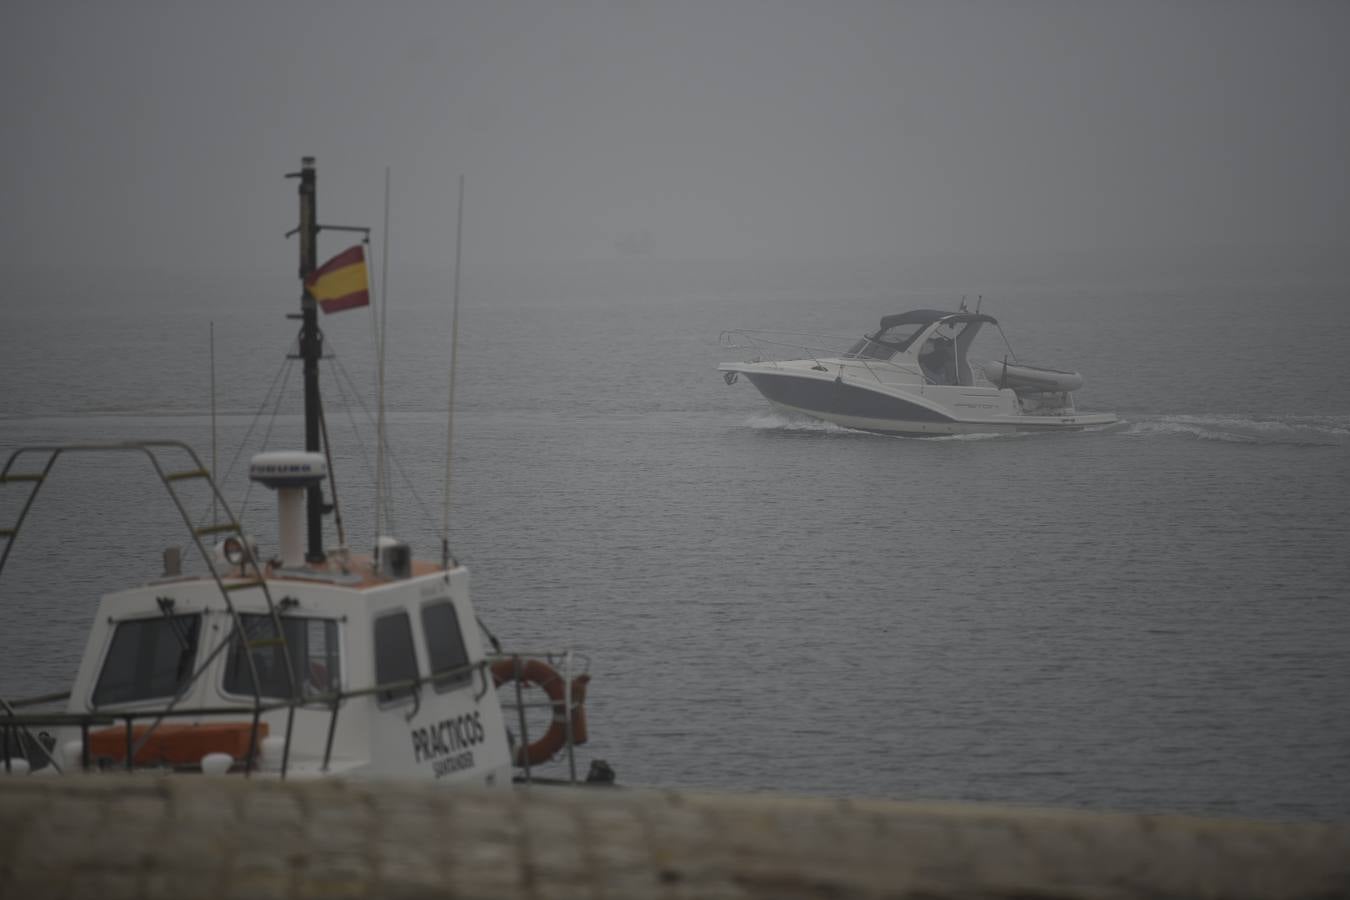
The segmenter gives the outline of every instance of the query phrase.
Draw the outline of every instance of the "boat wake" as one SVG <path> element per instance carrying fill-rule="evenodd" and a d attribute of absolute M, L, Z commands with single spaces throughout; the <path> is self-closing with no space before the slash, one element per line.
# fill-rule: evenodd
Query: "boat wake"
<path fill-rule="evenodd" d="M 770 412 L 753 416 L 745 422 L 748 427 L 759 430 L 842 435 L 858 435 L 875 436 L 870 433 L 847 428 L 825 421 L 802 416 L 794 416 L 779 412 Z"/>
<path fill-rule="evenodd" d="M 1198 440 L 1261 446 L 1324 447 L 1350 447 L 1350 416 L 1293 416 L 1269 417 L 1234 414 L 1176 414 L 1151 417 L 1143 416 L 1101 427 L 1083 429 L 1082 433 L 1112 434 L 1137 437 L 1144 436 L 1183 437 Z M 979 433 L 925 436 L 920 439 L 881 435 L 847 428 L 830 422 L 778 412 L 770 412 L 749 418 L 745 424 L 755 430 L 808 435 L 851 436 L 907 440 L 918 439 L 927 442 L 963 442 L 1032 440 L 1047 437 L 1037 433 Z"/>
<path fill-rule="evenodd" d="M 931 442 L 962 442 L 1001 441 L 1031 439 L 1046 436 L 1029 432 L 977 432 L 975 433 L 925 436 L 919 439 Z"/>
<path fill-rule="evenodd" d="M 1122 433 L 1133 435 L 1184 436 L 1202 440 L 1255 445 L 1309 446 L 1350 446 L 1350 416 L 1306 416 L 1264 417 L 1235 415 L 1211 414 L 1207 415 L 1172 415 L 1132 420 Z"/>
<path fill-rule="evenodd" d="M 818 434 L 836 436 L 849 436 L 888 440 L 917 440 L 927 442 L 1013 440 L 1037 436 L 1027 433 L 978 433 L 941 435 L 937 434 L 918 436 L 889 435 L 849 428 L 832 423 L 803 416 L 799 417 L 780 412 L 770 412 L 752 417 L 745 422 L 751 429 L 799 434 Z"/>

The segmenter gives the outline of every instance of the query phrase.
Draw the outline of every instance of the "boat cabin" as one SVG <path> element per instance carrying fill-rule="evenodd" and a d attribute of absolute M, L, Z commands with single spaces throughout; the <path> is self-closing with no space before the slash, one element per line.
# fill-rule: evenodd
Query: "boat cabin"
<path fill-rule="evenodd" d="M 977 313 L 942 311 L 924 309 L 883 317 L 878 330 L 852 345 L 845 354 L 845 358 L 898 362 L 902 359 L 917 362 L 927 382 L 931 384 L 972 386 L 975 382 L 975 375 L 969 362 L 969 351 L 983 323 L 998 324 L 993 317 Z"/>
<path fill-rule="evenodd" d="M 125 766 L 127 733 L 131 733 L 136 766 L 196 767 L 207 752 L 228 753 L 237 764 L 249 759 L 253 712 L 259 708 L 259 769 L 280 772 L 284 762 L 289 778 L 328 774 L 466 779 L 485 784 L 509 784 L 511 759 L 502 714 L 468 596 L 468 573 L 460 567 L 403 578 L 381 576 L 364 559 L 325 578 L 268 577 L 276 601 L 274 614 L 245 572 L 235 570 L 224 580 L 234 608 L 229 610 L 212 578 L 174 578 L 103 597 L 67 704 L 67 713 L 109 718 L 117 724 L 92 730 L 87 751 L 77 737 L 67 750 L 73 762 L 87 752 L 94 767 Z M 173 709 L 209 711 L 213 714 L 181 718 L 163 714 Z"/>

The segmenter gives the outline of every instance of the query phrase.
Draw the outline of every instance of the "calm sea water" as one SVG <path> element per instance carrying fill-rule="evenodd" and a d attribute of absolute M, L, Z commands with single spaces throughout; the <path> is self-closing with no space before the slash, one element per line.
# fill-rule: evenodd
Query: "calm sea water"
<path fill-rule="evenodd" d="M 718 332 L 738 326 L 858 334 L 886 314 L 922 306 L 954 307 L 960 293 L 903 294 L 843 288 L 587 291 L 577 284 L 466 292 L 455 432 L 452 546 L 471 568 L 481 616 L 509 647 L 574 647 L 591 659 L 590 755 L 607 759 L 627 784 L 1006 802 L 1302 819 L 1350 819 L 1350 404 L 1334 362 L 1350 341 L 1350 290 L 1243 286 L 1143 289 L 986 290 L 983 310 L 999 317 L 1020 356 L 1084 372 L 1079 409 L 1118 411 L 1125 423 L 1095 433 L 918 440 L 868 435 L 775 416 L 750 385 L 722 383 Z M 240 477 L 249 453 L 299 445 L 297 372 L 278 407 L 267 398 L 295 329 L 283 319 L 294 290 L 241 300 L 227 284 L 159 284 L 86 303 L 74 286 L 45 286 L 43 302 L 0 311 L 0 444 L 176 436 L 210 456 L 208 321 L 215 320 L 219 462 L 228 494 L 266 545 L 274 539 L 272 497 Z M 98 594 L 157 574 L 161 547 L 183 540 L 154 480 L 134 460 L 70 459 L 47 488 L 0 580 L 0 694 L 11 697 L 64 687 L 73 674 Z M 430 557 L 437 553 L 444 471 L 448 312 L 410 288 L 390 312 L 389 398 L 398 475 L 393 527 Z M 355 440 L 362 412 L 330 411 L 351 543 L 368 547 L 371 529 L 370 432 Z M 341 368 L 371 402 L 370 316 L 353 311 L 324 322 Z"/>

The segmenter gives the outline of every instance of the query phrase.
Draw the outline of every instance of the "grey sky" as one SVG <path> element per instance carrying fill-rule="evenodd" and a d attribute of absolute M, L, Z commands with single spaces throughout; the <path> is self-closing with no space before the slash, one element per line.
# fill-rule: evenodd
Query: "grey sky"
<path fill-rule="evenodd" d="M 955 2 L 565 2 L 381 3 L 11 2 L 3 35 L 4 215 L 0 262 L 272 267 L 292 260 L 277 238 L 294 223 L 294 189 L 280 179 L 306 153 L 319 157 L 321 221 L 379 224 L 385 165 L 392 166 L 394 259 L 436 265 L 453 253 L 455 180 L 468 177 L 466 252 L 481 262 L 598 259 L 641 253 L 657 258 L 775 258 L 935 252 L 982 253 L 1232 244 L 1338 244 L 1350 236 L 1350 3 Z"/>

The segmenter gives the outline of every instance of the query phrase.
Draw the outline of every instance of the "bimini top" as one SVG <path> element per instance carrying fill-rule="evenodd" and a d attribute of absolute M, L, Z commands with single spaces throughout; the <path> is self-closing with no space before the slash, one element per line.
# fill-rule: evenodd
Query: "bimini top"
<path fill-rule="evenodd" d="M 954 323 L 965 322 L 978 322 L 998 325 L 997 320 L 990 316 L 983 314 L 964 311 L 954 312 L 926 309 L 921 309 L 888 316 L 884 316 L 881 320 L 880 327 L 883 331 L 896 325 L 915 324 L 927 325 L 938 321 L 947 320 Z"/>

